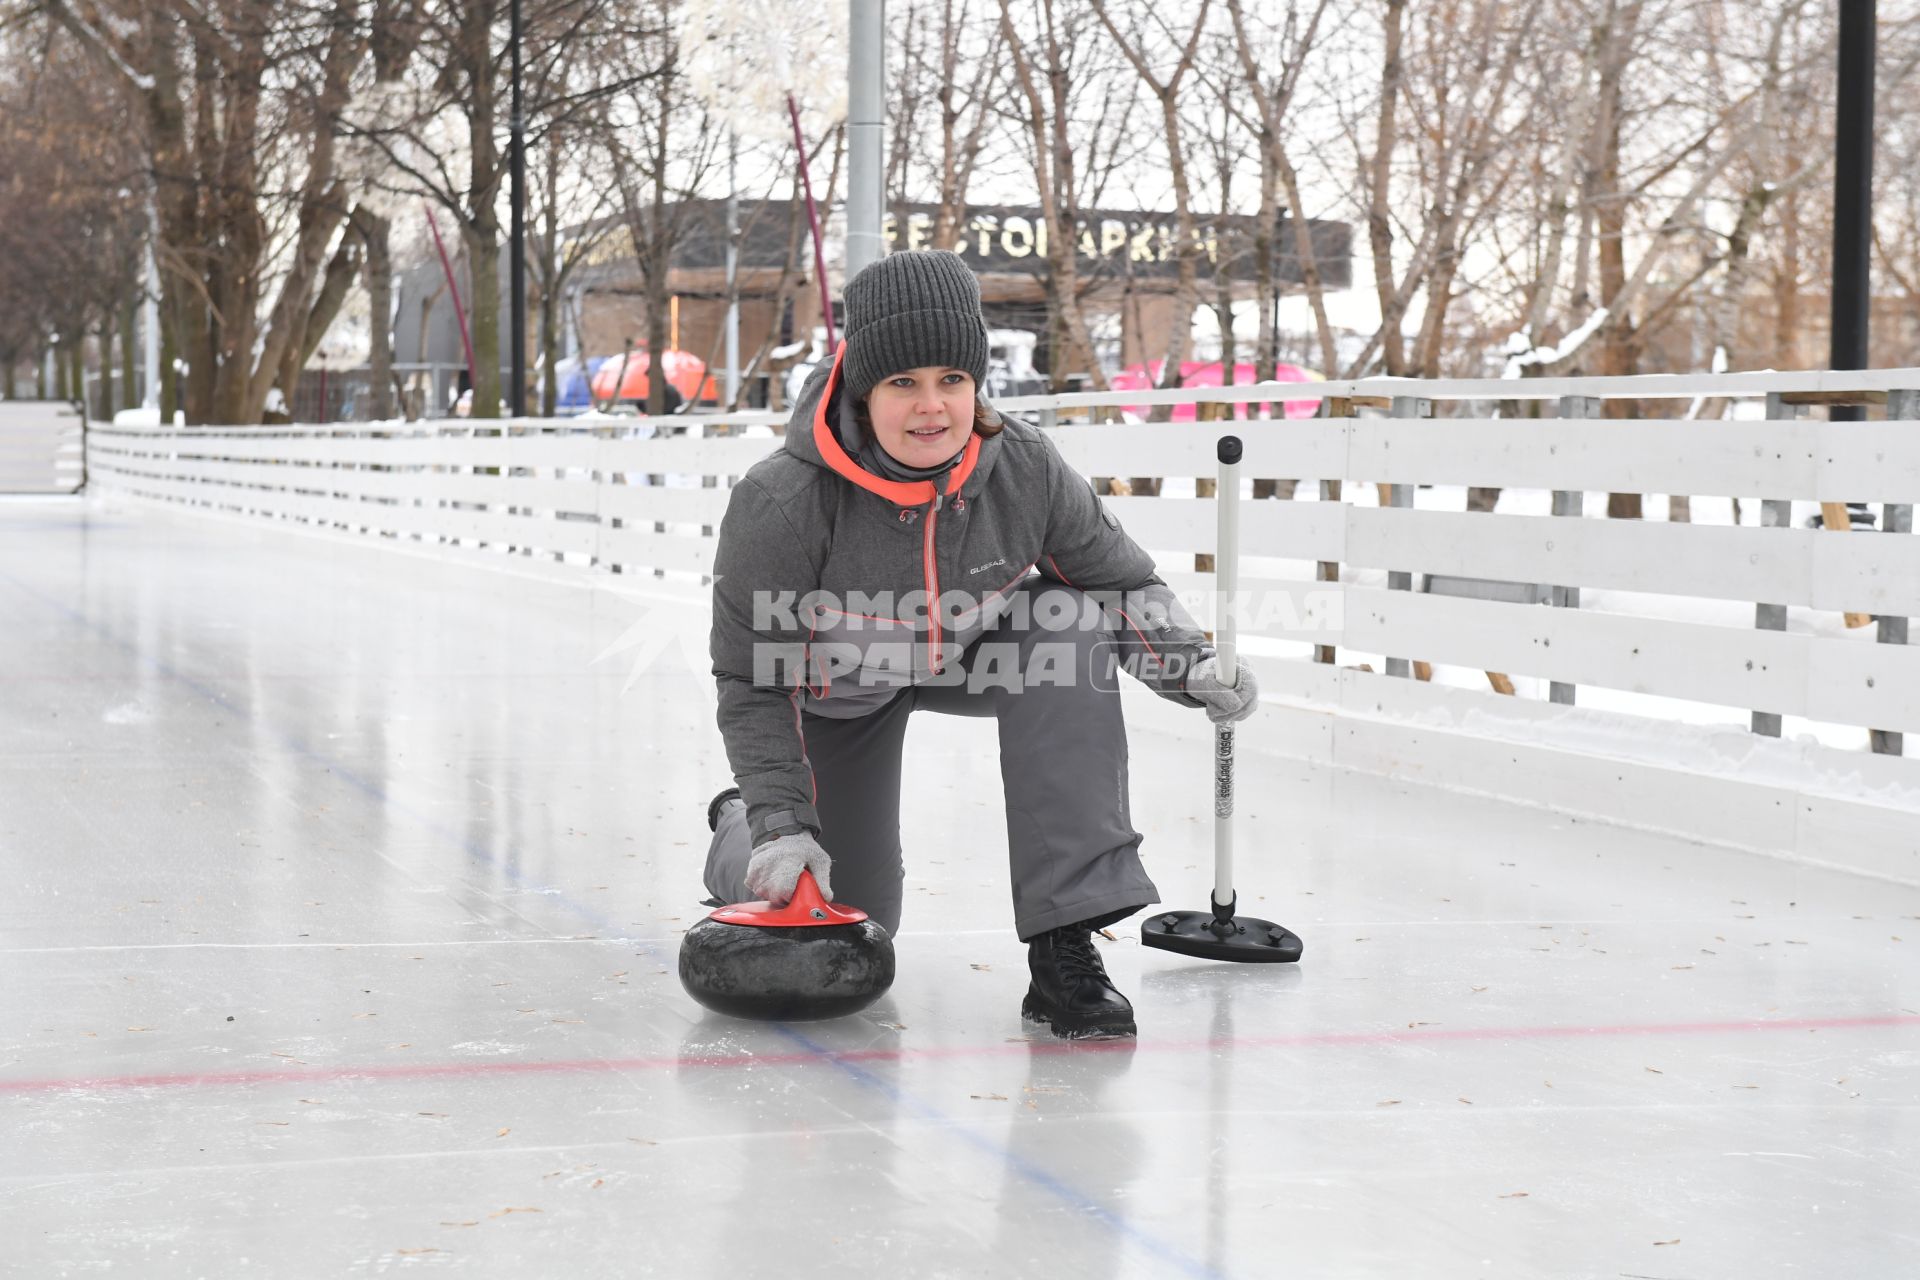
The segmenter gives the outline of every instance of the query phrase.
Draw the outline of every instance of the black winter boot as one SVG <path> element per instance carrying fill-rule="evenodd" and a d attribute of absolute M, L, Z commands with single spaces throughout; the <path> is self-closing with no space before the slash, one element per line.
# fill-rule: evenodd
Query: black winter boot
<path fill-rule="evenodd" d="M 1022 1017 L 1050 1025 L 1056 1036 L 1069 1039 L 1130 1037 L 1137 1034 L 1133 1007 L 1111 982 L 1085 923 L 1061 927 L 1029 939 L 1029 967 L 1033 979 L 1022 1006 Z"/>

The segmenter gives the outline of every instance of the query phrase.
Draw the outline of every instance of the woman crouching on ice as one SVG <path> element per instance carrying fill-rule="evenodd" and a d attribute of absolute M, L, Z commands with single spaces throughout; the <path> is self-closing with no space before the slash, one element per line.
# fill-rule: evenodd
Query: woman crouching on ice
<path fill-rule="evenodd" d="M 1231 722 L 1254 711 L 1258 690 L 1244 660 L 1231 687 L 1219 677 L 1213 649 L 1131 539 L 1039 429 L 998 415 L 980 396 L 989 350 L 976 277 L 954 253 L 906 251 L 869 265 L 845 287 L 845 339 L 834 365 L 814 372 L 795 407 L 782 449 L 755 465 L 732 491 L 716 554 L 711 643 L 722 731 L 736 786 L 714 798 L 705 885 L 718 901 L 788 901 L 803 868 L 892 933 L 899 928 L 904 876 L 899 820 L 903 734 L 918 709 L 998 719 L 1015 930 L 1028 945 L 1032 981 L 1021 1012 L 1066 1037 L 1134 1035 L 1134 1010 L 1108 978 L 1090 933 L 1160 900 L 1141 863 L 1128 808 L 1127 745 L 1116 671 L 1121 666 L 1164 697 Z"/>

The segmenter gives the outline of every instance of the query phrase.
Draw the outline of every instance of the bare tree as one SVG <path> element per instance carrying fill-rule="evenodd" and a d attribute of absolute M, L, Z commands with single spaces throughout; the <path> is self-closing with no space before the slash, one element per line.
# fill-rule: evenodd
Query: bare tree
<path fill-rule="evenodd" d="M 1249 254 L 1251 237 L 1245 236 L 1235 218 L 1239 206 L 1238 181 L 1255 141 L 1246 132 L 1232 129 L 1226 104 L 1219 94 L 1209 94 L 1204 98 L 1194 95 L 1198 109 L 1191 107 L 1187 131 L 1200 139 L 1213 187 L 1215 214 L 1206 235 L 1214 267 L 1212 305 L 1220 335 L 1220 357 L 1224 384 L 1237 382 L 1238 344 L 1234 290 L 1239 265 Z M 1213 41 L 1210 50 L 1214 61 L 1220 60 L 1221 42 Z M 1205 76 L 1208 83 L 1219 84 L 1219 77 Z"/>
<path fill-rule="evenodd" d="M 1297 163 L 1290 147 L 1292 111 L 1305 73 L 1325 25 L 1331 0 L 1288 0 L 1283 15 L 1261 28 L 1248 20 L 1244 0 L 1227 0 L 1237 75 L 1223 73 L 1222 99 L 1230 116 L 1256 137 L 1260 162 L 1259 206 L 1254 234 L 1256 286 L 1260 317 L 1256 360 L 1262 371 L 1272 371 L 1278 363 L 1277 337 L 1272 319 L 1280 293 L 1279 255 L 1275 237 L 1283 196 L 1293 235 L 1293 250 L 1302 275 L 1301 287 L 1313 313 L 1321 367 L 1330 373 L 1338 367 L 1337 349 L 1325 302 L 1325 284 L 1319 268 Z"/>
<path fill-rule="evenodd" d="M 245 11 L 205 6 L 189 0 L 43 0 L 46 15 L 96 56 L 106 80 L 133 108 L 150 158 L 159 222 L 164 305 L 173 344 L 187 364 L 185 410 L 191 422 L 257 422 L 270 390 L 330 320 L 328 274 L 355 265 L 330 253 L 351 210 L 335 164 L 339 121 L 368 44 L 359 0 L 282 1 Z"/>
<path fill-rule="evenodd" d="M 538 318 L 537 340 L 542 381 L 540 413 L 550 417 L 556 412 L 559 389 L 556 368 L 559 357 L 562 304 L 571 278 L 607 238 L 617 222 L 606 214 L 616 193 L 610 184 L 589 184 L 583 198 L 569 188 L 590 163 L 595 150 L 590 139 L 576 132 L 548 129 L 541 140 L 538 181 L 533 186 L 529 221 L 538 228 L 529 254 L 530 286 Z M 577 222 L 566 219 L 569 211 L 579 215 Z"/>
<path fill-rule="evenodd" d="M 817 297 L 817 285 L 810 274 L 812 258 L 804 249 L 808 230 L 798 163 L 788 165 L 789 195 L 785 205 L 786 239 L 780 270 L 771 293 L 771 313 L 777 323 L 767 325 L 762 342 L 743 367 L 750 370 L 768 368 L 775 344 L 781 341 L 779 317 L 805 314 L 807 301 Z M 818 167 L 822 152 L 831 146 L 825 199 L 831 204 L 839 182 L 846 133 L 842 125 L 817 141 L 807 156 L 807 164 Z M 777 409 L 784 407 L 781 378 L 768 377 L 768 406 Z M 756 215 L 763 218 L 772 214 L 775 206 L 763 201 Z M 741 393 L 745 395 L 746 379 L 741 380 Z"/>
<path fill-rule="evenodd" d="M 1001 32 L 1016 95 L 1012 113 L 1019 135 L 1024 139 L 1047 237 L 1045 290 L 1049 314 L 1050 377 L 1055 388 L 1063 388 L 1073 375 L 1084 375 L 1095 389 L 1105 390 L 1108 381 L 1096 358 L 1081 299 L 1079 255 L 1082 199 L 1078 150 L 1085 147 L 1098 163 L 1098 139 L 1089 139 L 1076 121 L 1089 94 L 1103 94 L 1093 115 L 1104 124 L 1114 117 L 1110 70 L 1098 62 L 1099 44 L 1089 38 L 1098 18 L 1084 7 L 1084 0 L 1041 0 L 1015 5 L 1012 0 L 999 0 Z M 1132 95 L 1125 96 L 1119 113 L 1123 120 Z"/>
<path fill-rule="evenodd" d="M 929 242 L 938 248 L 955 248 L 964 228 L 968 195 L 993 126 L 1001 120 L 995 101 L 1004 87 L 1001 51 L 1004 30 L 988 9 L 972 0 L 939 0 L 936 14 L 927 3 L 902 5 L 897 30 L 901 55 L 890 87 L 888 133 L 892 140 L 887 187 L 897 207 L 924 193 L 935 207 Z"/>
<path fill-rule="evenodd" d="M 411 42 L 400 51 L 413 92 L 409 101 L 386 96 L 378 116 L 362 113 L 352 121 L 353 132 L 379 148 L 391 170 L 381 185 L 392 194 L 420 197 L 450 212 L 458 222 L 471 278 L 465 296 L 475 357 L 472 413 L 478 417 L 497 417 L 501 407 L 501 204 L 507 177 L 507 6 L 503 0 L 388 0 L 396 22 L 404 22 Z M 658 36 L 657 5 L 638 16 L 609 0 L 529 0 L 523 6 L 523 59 L 536 69 L 549 64 L 566 68 L 570 74 L 538 73 L 522 79 L 536 91 L 525 100 L 525 113 L 543 129 L 568 122 L 600 100 L 631 88 L 654 74 L 654 69 L 622 55 Z"/>
<path fill-rule="evenodd" d="M 1197 301 L 1197 262 L 1204 251 L 1193 214 L 1186 148 L 1179 104 L 1180 86 L 1194 70 L 1196 54 L 1204 37 L 1212 0 L 1200 0 L 1189 31 L 1182 38 L 1161 19 L 1158 7 L 1132 11 L 1131 31 L 1123 33 L 1112 17 L 1110 0 L 1092 0 L 1093 8 L 1112 40 L 1161 107 L 1161 133 L 1175 205 L 1176 223 L 1176 303 L 1160 386 L 1173 387 L 1180 385 L 1180 371 L 1190 348 L 1193 310 Z M 1156 46 L 1178 51 L 1170 68 L 1157 71 L 1148 54 Z M 1170 406 L 1155 410 L 1155 418 L 1169 418 Z"/>
<path fill-rule="evenodd" d="M 43 31 L 36 42 L 0 43 L 0 229 L 0 365 L 8 397 L 17 393 L 17 365 L 31 360 L 38 393 L 82 398 L 89 335 L 99 386 L 89 410 L 105 417 L 118 408 L 112 353 L 117 330 L 123 363 L 130 346 L 124 320 L 140 295 L 139 261 L 148 234 L 141 202 L 128 196 L 144 188 L 144 156 L 126 127 L 127 105 L 118 95 L 97 93 L 98 65 L 68 39 L 50 39 Z M 45 385 L 45 358 L 50 349 L 59 359 L 57 386 Z M 121 375 L 125 401 L 131 402 L 136 390 L 129 370 Z"/>
<path fill-rule="evenodd" d="M 1406 0 L 1386 0 L 1379 92 L 1374 106 L 1373 149 L 1359 164 L 1381 321 L 1379 330 L 1347 372 L 1361 372 L 1378 356 L 1389 375 L 1437 375 L 1444 363 L 1446 328 L 1466 248 L 1499 209 L 1516 156 L 1507 142 L 1524 117 L 1513 105 L 1524 55 L 1536 34 L 1540 0 L 1467 0 L 1420 8 L 1409 27 Z M 1417 210 L 1419 219 L 1406 227 L 1406 252 L 1397 255 L 1396 209 Z M 1416 299 L 1422 302 L 1420 329 L 1410 354 L 1402 331 Z"/>
<path fill-rule="evenodd" d="M 1402 377 L 1407 370 L 1401 324 L 1412 297 L 1409 291 L 1395 286 L 1393 263 L 1392 200 L 1392 158 L 1399 145 L 1398 116 L 1404 73 L 1403 55 L 1406 0 L 1385 0 L 1383 52 L 1373 150 L 1360 167 L 1359 177 L 1366 196 L 1366 220 L 1380 314 L 1380 328 L 1374 343 L 1382 352 L 1387 374 Z"/>
<path fill-rule="evenodd" d="M 1878 112 L 1883 123 L 1876 136 L 1882 158 L 1877 162 L 1878 190 L 1874 244 L 1876 264 L 1899 304 L 1882 313 L 1903 318 L 1890 325 L 1876 321 L 1870 362 L 1876 367 L 1920 365 L 1920 182 L 1914 175 L 1920 175 L 1920 19 L 1884 29 Z"/>
<path fill-rule="evenodd" d="M 654 416 L 667 412 L 669 395 L 663 360 L 671 341 L 669 275 L 674 254 L 689 226 L 695 198 L 711 174 L 725 137 L 724 126 L 691 91 L 674 15 L 676 0 L 656 0 L 655 27 L 631 47 L 630 89 L 616 97 L 600 141 L 609 169 L 617 206 L 629 235 L 642 281 L 646 306 L 647 346 L 651 361 L 646 412 Z"/>
<path fill-rule="evenodd" d="M 1559 256 L 1566 220 L 1558 203 L 1550 206 L 1552 248 L 1527 304 L 1528 340 L 1537 344 L 1556 329 L 1579 336 L 1542 349 L 1541 366 L 1622 375 L 1638 372 L 1650 338 L 1681 316 L 1705 308 L 1717 348 L 1732 353 L 1735 309 L 1748 277 L 1750 248 L 1769 208 L 1810 181 L 1820 170 L 1806 150 L 1777 145 L 1792 138 L 1790 117 L 1805 113 L 1802 59 L 1790 56 L 1789 38 L 1798 27 L 1806 0 L 1774 0 L 1758 25 L 1750 9 L 1735 13 L 1722 4 L 1654 3 L 1650 0 L 1587 0 L 1588 34 L 1591 109 L 1580 115 L 1586 133 L 1564 149 L 1564 164 L 1581 172 L 1577 182 L 1563 171 L 1557 186 L 1580 190 L 1571 278 L 1563 274 Z M 1643 504 L 1638 494 L 1612 494 L 1607 513 L 1618 518 L 1639 518 Z M 1717 203 L 1730 209 L 1729 227 L 1717 229 L 1710 212 Z M 1639 407 L 1628 401 L 1619 411 L 1636 414 Z M 1552 304 L 1564 296 L 1564 313 Z"/>

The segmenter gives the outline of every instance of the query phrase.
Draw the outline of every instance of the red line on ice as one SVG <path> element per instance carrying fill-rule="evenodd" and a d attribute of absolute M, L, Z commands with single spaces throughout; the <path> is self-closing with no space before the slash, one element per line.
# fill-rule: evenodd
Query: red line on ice
<path fill-rule="evenodd" d="M 1920 1016 L 1882 1015 L 1839 1018 L 1758 1019 L 1672 1023 L 1330 1032 L 1183 1041 L 1097 1041 L 1073 1043 L 1053 1040 L 939 1048 L 910 1048 L 762 1054 L 666 1055 L 636 1058 L 334 1066 L 0 1080 L 0 1095 L 45 1093 L 67 1090 L 120 1090 L 365 1080 L 467 1079 L 524 1075 L 582 1074 L 805 1065 L 827 1062 L 908 1062 L 1008 1056 L 1103 1052 L 1186 1052 L 1561 1039 L 1920 1027 Z"/>

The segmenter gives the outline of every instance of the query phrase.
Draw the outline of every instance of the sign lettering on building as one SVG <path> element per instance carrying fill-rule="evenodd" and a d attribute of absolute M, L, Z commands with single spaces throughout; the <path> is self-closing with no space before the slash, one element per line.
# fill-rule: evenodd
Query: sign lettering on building
<path fill-rule="evenodd" d="M 976 272 L 1044 274 L 1050 253 L 1049 225 L 1039 209 L 970 207 L 947 245 L 936 244 L 937 208 L 929 205 L 895 206 L 886 216 L 882 232 L 894 249 L 948 248 L 971 260 Z M 1177 222 L 1171 215 L 1086 211 L 1079 222 L 1075 250 L 1081 268 L 1098 274 L 1161 278 L 1176 275 L 1181 248 Z M 1206 276 L 1225 270 L 1238 281 L 1257 279 L 1256 219 L 1242 214 L 1197 219 L 1195 236 L 1199 268 Z M 1350 286 L 1351 230 L 1345 223 L 1315 220 L 1309 224 L 1316 266 L 1326 287 L 1342 288 Z M 1274 270 L 1281 283 L 1299 283 L 1302 277 L 1292 221 L 1284 216 L 1276 222 L 1273 239 Z"/>
<path fill-rule="evenodd" d="M 969 206 L 949 245 L 935 245 L 937 206 L 905 203 L 888 209 L 883 232 L 894 249 L 950 248 L 964 255 L 978 273 L 1044 276 L 1049 269 L 1050 229 L 1038 208 Z M 1179 239 L 1173 214 L 1089 209 L 1082 214 L 1075 237 L 1078 268 L 1089 284 L 1123 278 L 1171 280 L 1178 272 Z M 743 270 L 781 268 L 801 228 L 799 206 L 783 201 L 741 201 L 740 210 L 739 265 Z M 1254 218 L 1243 214 L 1197 218 L 1198 267 L 1203 280 L 1223 273 L 1238 283 L 1258 280 Z M 678 230 L 670 256 L 675 270 L 720 270 L 725 263 L 725 202 L 703 200 L 670 207 Z M 589 285 L 603 278 L 627 278 L 634 274 L 634 238 L 626 224 L 601 225 L 599 237 L 584 254 L 579 279 Z M 1308 225 L 1317 269 L 1326 288 L 1339 289 L 1351 286 L 1351 227 L 1342 221 L 1310 220 Z M 1274 276 L 1282 286 L 1303 282 L 1293 220 L 1281 215 L 1271 237 Z M 810 270 L 811 251 L 803 248 L 794 267 Z"/>

